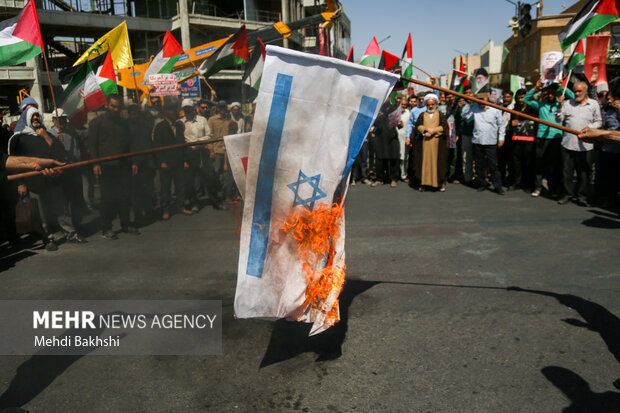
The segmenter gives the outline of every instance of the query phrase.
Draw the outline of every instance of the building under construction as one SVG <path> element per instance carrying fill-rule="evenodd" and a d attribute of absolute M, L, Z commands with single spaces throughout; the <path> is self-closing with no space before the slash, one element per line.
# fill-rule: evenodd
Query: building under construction
<path fill-rule="evenodd" d="M 341 13 L 329 30 L 323 31 L 319 42 L 319 21 L 308 18 L 334 8 L 334 2 L 322 0 L 133 0 L 35 0 L 50 70 L 52 86 L 57 96 L 61 89 L 57 72 L 69 66 L 101 36 L 125 20 L 127 25 L 133 58 L 135 64 L 145 63 L 160 50 L 165 31 L 170 30 L 185 50 L 223 38 L 235 32 L 244 24 L 249 34 L 259 30 L 275 33 L 265 43 L 318 54 L 320 49 L 325 54 L 344 59 L 349 51 L 351 27 L 346 14 Z M 42 103 L 42 108 L 49 113 L 53 106 L 50 84 L 42 56 L 38 56 L 21 66 L 0 66 L 0 110 L 13 114 L 17 112 L 18 96 L 26 92 Z M 232 70 L 225 70 L 208 79 L 220 98 L 237 100 L 241 98 L 243 66 Z M 0 21 L 18 15 L 28 0 L 0 0 Z M 292 32 L 285 37 L 278 32 L 270 29 L 279 21 L 289 25 Z M 202 96 L 209 96 L 209 90 L 203 87 Z"/>

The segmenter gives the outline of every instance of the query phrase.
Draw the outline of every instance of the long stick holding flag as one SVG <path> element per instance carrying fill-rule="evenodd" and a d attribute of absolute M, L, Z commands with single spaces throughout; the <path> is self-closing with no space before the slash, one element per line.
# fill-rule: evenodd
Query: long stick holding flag
<path fill-rule="evenodd" d="M 104 162 L 127 158 L 162 151 L 176 149 L 189 146 L 194 146 L 223 141 L 223 138 L 214 138 L 203 140 L 167 146 L 120 154 L 71 163 L 63 166 L 51 168 L 56 171 L 60 171 L 89 165 Z M 36 176 L 42 174 L 42 171 L 31 171 L 29 172 L 6 176 L 8 181 L 16 180 Z"/>
<path fill-rule="evenodd" d="M 560 130 L 577 135 L 580 133 L 579 131 L 551 122 L 511 109 L 480 99 L 454 91 L 449 89 L 434 85 L 414 79 L 403 77 L 401 77 L 402 80 L 410 82 L 446 93 L 451 94 L 464 99 L 475 102 L 479 104 L 487 106 L 525 118 Z"/>

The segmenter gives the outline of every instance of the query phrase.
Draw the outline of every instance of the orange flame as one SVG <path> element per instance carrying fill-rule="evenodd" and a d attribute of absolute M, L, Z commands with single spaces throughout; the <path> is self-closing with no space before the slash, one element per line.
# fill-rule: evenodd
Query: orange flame
<path fill-rule="evenodd" d="M 334 266 L 335 242 L 339 236 L 344 210 L 341 204 L 326 205 L 321 203 L 312 211 L 305 207 L 296 209 L 292 214 L 288 216 L 283 226 L 283 231 L 289 234 L 298 244 L 298 254 L 301 261 L 305 276 L 308 282 L 305 291 L 305 300 L 300 309 L 300 314 L 321 312 L 325 315 L 324 325 L 331 326 L 339 320 L 338 297 L 343 286 L 345 278 L 345 266 Z"/>

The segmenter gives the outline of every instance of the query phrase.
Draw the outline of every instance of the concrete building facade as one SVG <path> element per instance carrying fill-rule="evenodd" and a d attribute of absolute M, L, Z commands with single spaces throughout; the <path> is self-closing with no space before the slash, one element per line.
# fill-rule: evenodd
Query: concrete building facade
<path fill-rule="evenodd" d="M 534 84 L 540 77 L 540 67 L 543 54 L 552 51 L 561 51 L 558 35 L 575 14 L 586 4 L 588 0 L 580 0 L 564 10 L 561 14 L 553 15 L 541 15 L 532 20 L 532 29 L 526 37 L 513 36 L 506 40 L 504 44 L 509 49 L 509 54 L 503 65 L 502 85 L 507 85 L 510 81 L 510 74 L 518 74 Z M 611 34 L 612 38 L 610 42 L 610 55 L 617 54 L 620 58 L 620 19 L 603 28 L 596 34 Z M 566 63 L 573 51 L 574 46 L 566 50 L 564 54 Z"/>
<path fill-rule="evenodd" d="M 61 90 L 57 72 L 69 66 L 97 39 L 124 20 L 127 24 L 134 63 L 138 64 L 146 62 L 160 50 L 165 31 L 170 30 L 185 50 L 228 36 L 245 24 L 248 32 L 268 28 L 278 21 L 291 22 L 325 11 L 325 0 L 145 0 L 99 0 L 95 2 L 82 0 L 35 0 L 51 72 L 51 82 L 57 95 Z M 40 102 L 48 113 L 52 107 L 50 85 L 43 64 L 43 60 L 40 56 L 20 66 L 0 67 L 0 110 L 15 112 L 17 106 L 16 98 L 20 89 L 27 88 L 32 96 Z M 345 59 L 350 46 L 351 22 L 343 12 L 329 31 L 330 45 L 330 55 Z M 222 71 L 209 79 L 220 97 L 227 99 L 240 98 L 241 82 L 243 66 L 235 69 Z M 316 54 L 318 45 L 318 25 L 295 31 L 287 39 L 281 37 L 269 43 Z M 26 4 L 26 0 L 0 0 L 0 21 L 17 15 Z"/>

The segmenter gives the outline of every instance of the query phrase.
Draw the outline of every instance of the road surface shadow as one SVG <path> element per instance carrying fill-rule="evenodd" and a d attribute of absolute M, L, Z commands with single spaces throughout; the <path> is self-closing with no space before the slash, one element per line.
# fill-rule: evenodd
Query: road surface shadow
<path fill-rule="evenodd" d="M 350 305 L 355 297 L 380 283 L 376 281 L 347 280 L 339 297 L 340 313 L 340 321 L 322 333 L 308 337 L 312 324 L 293 321 L 281 320 L 276 321 L 266 352 L 260 364 L 261 368 L 293 358 L 305 352 L 313 352 L 319 355 L 316 361 L 324 361 L 336 359 L 342 355 L 342 345 L 345 339 L 348 328 L 348 314 Z"/>
<path fill-rule="evenodd" d="M 588 211 L 596 215 L 582 222 L 582 224 L 586 226 L 597 228 L 612 229 L 616 229 L 620 228 L 620 215 L 592 209 Z"/>
<path fill-rule="evenodd" d="M 7 251 L 6 255 L 4 254 L 0 255 L 0 273 L 14 267 L 16 263 L 33 255 L 37 255 L 37 253 L 33 251 L 25 249 L 21 249 L 17 251 Z"/>
<path fill-rule="evenodd" d="M 620 393 L 611 391 L 600 393 L 596 393 L 592 391 L 587 381 L 569 369 L 555 366 L 549 366 L 541 369 L 542 374 L 570 400 L 571 405 L 563 409 L 562 412 L 567 413 L 586 413 L 599 412 L 616 413 L 620 412 Z"/>
<path fill-rule="evenodd" d="M 48 387 L 50 384 L 75 362 L 85 355 L 68 355 L 64 356 L 50 355 L 49 349 L 43 349 L 20 365 L 16 370 L 16 374 L 7 388 L 0 396 L 0 412 L 4 412 L 4 409 L 15 408 L 21 407 L 32 400 Z M 100 336 L 104 329 L 72 329 L 66 331 L 57 338 L 61 339 L 66 336 Z M 90 353 L 99 347 L 92 347 L 84 353 Z"/>
<path fill-rule="evenodd" d="M 620 319 L 604 307 L 594 302 L 569 294 L 560 294 L 547 291 L 523 289 L 518 287 L 508 287 L 507 290 L 537 294 L 555 298 L 559 303 L 576 311 L 586 322 L 571 318 L 562 320 L 565 322 L 576 327 L 584 327 L 599 334 L 615 358 L 620 362 Z"/>

